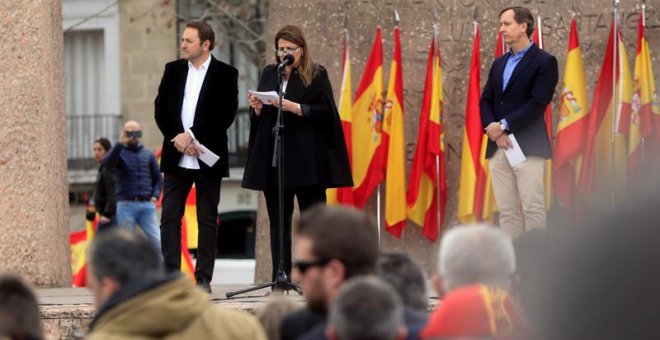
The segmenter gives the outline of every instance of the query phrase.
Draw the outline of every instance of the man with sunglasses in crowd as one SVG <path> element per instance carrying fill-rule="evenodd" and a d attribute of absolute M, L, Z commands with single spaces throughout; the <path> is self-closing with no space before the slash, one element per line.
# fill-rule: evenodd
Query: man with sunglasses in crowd
<path fill-rule="evenodd" d="M 379 252 L 377 229 L 370 217 L 364 213 L 350 208 L 337 206 L 327 207 L 323 204 L 318 204 L 303 213 L 295 231 L 295 241 L 292 280 L 300 284 L 307 301 L 307 307 L 285 317 L 282 324 L 282 339 L 325 339 L 326 316 L 330 306 L 337 296 L 342 285 L 349 279 L 355 276 L 374 273 Z"/>
<path fill-rule="evenodd" d="M 155 249 L 160 253 L 161 245 L 159 227 L 157 221 L 155 204 L 161 194 L 161 178 L 160 169 L 154 154 L 140 143 L 142 132 L 139 124 L 135 121 L 127 121 L 119 137 L 119 142 L 113 147 L 103 161 L 104 166 L 111 169 L 116 169 L 117 178 L 116 187 L 116 213 L 117 223 L 120 227 L 132 229 L 139 226 Z"/>

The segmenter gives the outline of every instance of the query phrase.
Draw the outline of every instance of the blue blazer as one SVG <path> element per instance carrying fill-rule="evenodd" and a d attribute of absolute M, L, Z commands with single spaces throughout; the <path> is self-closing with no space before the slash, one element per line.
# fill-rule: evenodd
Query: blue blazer
<path fill-rule="evenodd" d="M 547 158 L 552 158 L 552 152 L 549 137 L 546 132 L 544 115 L 545 109 L 552 99 L 558 80 L 558 64 L 556 58 L 532 44 L 512 73 L 511 77 L 505 89 L 502 89 L 502 81 L 503 73 L 509 53 L 497 58 L 492 65 L 480 101 L 480 112 L 483 129 L 491 123 L 505 118 L 509 126 L 509 132 L 514 134 L 525 156 L 537 156 Z M 487 145 L 486 158 L 490 158 L 498 148 L 495 142 L 489 140 Z"/>

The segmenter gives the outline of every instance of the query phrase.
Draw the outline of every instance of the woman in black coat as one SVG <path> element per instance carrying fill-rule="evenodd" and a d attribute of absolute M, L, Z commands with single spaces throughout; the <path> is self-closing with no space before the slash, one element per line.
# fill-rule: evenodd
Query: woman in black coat
<path fill-rule="evenodd" d="M 285 67 L 284 84 L 285 94 L 282 104 L 283 132 L 282 136 L 283 156 L 282 160 L 283 170 L 284 241 L 283 245 L 284 269 L 289 279 L 291 270 L 291 220 L 293 209 L 293 199 L 295 195 L 301 212 L 318 202 L 326 202 L 326 189 L 353 185 L 344 137 L 330 82 L 325 68 L 313 62 L 301 28 L 289 24 L 278 31 L 274 39 L 277 64 L 288 54 L 294 56 L 294 62 Z M 247 161 L 242 186 L 249 189 L 264 191 L 270 222 L 271 246 L 273 270 L 272 277 L 275 282 L 279 262 L 278 197 L 277 168 L 271 167 L 274 144 L 273 128 L 277 118 L 277 101 L 263 103 L 250 93 L 248 100 L 251 108 L 250 112 L 251 122 Z M 267 65 L 264 69 L 258 87 L 258 91 L 278 91 L 278 65 Z"/>
<path fill-rule="evenodd" d="M 94 141 L 93 148 L 93 153 L 95 160 L 101 164 L 96 177 L 93 198 L 96 211 L 99 215 L 99 219 L 97 225 L 97 231 L 101 232 L 117 224 L 115 215 L 116 211 L 116 199 L 115 195 L 116 179 L 116 175 L 114 169 L 103 166 L 102 162 L 105 156 L 111 148 L 111 142 L 106 138 L 100 138 Z M 93 214 L 90 220 L 94 219 Z"/>

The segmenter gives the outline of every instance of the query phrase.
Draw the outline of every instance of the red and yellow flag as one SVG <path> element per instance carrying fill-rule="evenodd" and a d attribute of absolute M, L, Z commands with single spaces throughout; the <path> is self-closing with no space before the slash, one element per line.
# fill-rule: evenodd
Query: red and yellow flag
<path fill-rule="evenodd" d="M 479 105 L 480 95 L 480 33 L 479 24 L 475 22 L 475 29 L 467 96 L 465 115 L 465 125 L 463 133 L 461 164 L 461 174 L 459 186 L 459 200 L 457 209 L 458 219 L 461 223 L 472 223 L 483 221 L 484 201 L 487 177 L 485 169 L 481 161 L 483 136 Z"/>
<path fill-rule="evenodd" d="M 93 221 L 86 220 L 85 227 L 86 229 L 70 233 L 70 261 L 72 273 L 72 285 L 75 287 L 86 287 L 87 263 L 86 264 L 87 255 L 87 250 L 94 237 L 99 217 L 96 213 Z M 87 209 L 94 209 L 94 207 L 88 205 Z"/>
<path fill-rule="evenodd" d="M 577 194 L 577 181 L 582 160 L 582 148 L 585 143 L 585 137 L 588 110 L 585 78 L 575 18 L 571 22 L 571 28 L 563 82 L 555 148 L 554 149 L 552 173 L 554 191 L 560 204 L 569 211 L 575 212 L 575 198 Z"/>
<path fill-rule="evenodd" d="M 442 120 L 443 108 L 443 89 L 441 60 L 438 35 L 434 26 L 434 33 L 428 57 L 421 116 L 415 153 L 410 173 L 408 189 L 406 196 L 408 217 L 416 224 L 423 227 L 423 235 L 431 241 L 435 241 L 444 222 L 444 218 L 446 202 L 445 151 Z"/>
<path fill-rule="evenodd" d="M 657 95 L 649 45 L 644 32 L 644 10 L 641 9 L 638 27 L 637 52 L 634 71 L 631 126 L 629 140 L 629 179 L 636 178 L 643 180 L 649 172 L 654 171 L 660 163 L 660 157 L 657 156 L 660 149 L 660 102 Z M 641 137 L 651 137 L 649 147 L 643 147 L 654 151 L 652 153 L 642 149 Z"/>
<path fill-rule="evenodd" d="M 341 71 L 342 77 L 339 104 L 339 114 L 341 122 L 348 154 L 349 162 L 352 162 L 352 136 L 351 131 L 352 111 L 351 67 L 349 49 L 349 35 L 346 29 L 342 44 L 343 48 L 342 55 L 342 66 Z M 327 205 L 333 205 L 339 204 L 346 205 L 353 205 L 353 187 L 343 187 L 341 188 L 332 188 L 327 190 Z"/>
<path fill-rule="evenodd" d="M 547 159 L 545 165 L 544 185 L 545 199 L 545 205 L 546 211 L 550 209 L 552 201 L 552 159 Z M 533 38 L 534 43 L 541 49 L 545 49 L 543 36 L 541 28 L 541 19 L 539 15 L 537 18 L 537 26 L 534 31 Z M 551 103 L 549 103 L 546 108 L 544 116 L 546 127 L 546 132 L 552 144 L 552 116 Z"/>
<path fill-rule="evenodd" d="M 607 204 L 602 199 L 610 200 L 625 190 L 628 152 L 626 133 L 630 130 L 625 117 L 630 117 L 632 92 L 632 81 L 629 69 L 628 60 L 620 29 L 612 24 L 607 50 L 605 55 L 588 120 L 587 137 L 579 181 L 579 190 L 583 193 L 591 193 L 594 203 Z"/>
<path fill-rule="evenodd" d="M 356 99 L 352 109 L 353 116 L 352 121 L 353 163 L 352 171 L 354 183 L 354 202 L 357 207 L 363 207 L 373 192 L 382 181 L 384 177 L 382 139 L 382 86 L 382 40 L 381 28 L 378 26 L 374 43 L 356 94 Z"/>
<path fill-rule="evenodd" d="M 398 25 L 394 29 L 394 49 L 387 94 L 384 109 L 382 141 L 383 149 L 387 152 L 384 156 L 386 168 L 385 224 L 386 230 L 398 238 L 400 237 L 406 222 L 405 173 L 404 131 L 403 88 L 402 65 L 400 35 Z"/>

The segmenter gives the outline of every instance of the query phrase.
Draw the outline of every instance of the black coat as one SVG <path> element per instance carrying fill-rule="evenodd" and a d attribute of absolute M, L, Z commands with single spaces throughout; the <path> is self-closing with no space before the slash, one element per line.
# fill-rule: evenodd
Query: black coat
<path fill-rule="evenodd" d="M 549 138 L 546 131 L 544 115 L 546 107 L 551 102 L 558 79 L 558 66 L 556 58 L 532 44 L 512 73 L 506 88 L 502 91 L 502 83 L 503 73 L 509 54 L 505 54 L 494 61 L 490 69 L 489 75 L 481 97 L 480 106 L 481 121 L 484 128 L 491 123 L 506 118 L 511 133 L 513 133 L 523 152 L 527 156 L 537 156 L 551 159 L 552 153 Z M 485 157 L 490 158 L 498 148 L 494 141 L 489 140 Z"/>
<path fill-rule="evenodd" d="M 290 112 L 283 112 L 283 188 L 293 188 L 307 186 L 318 186 L 326 188 L 348 186 L 353 186 L 346 146 L 339 116 L 334 100 L 332 89 L 326 70 L 319 64 L 317 74 L 308 87 L 304 87 L 300 76 L 295 69 L 291 73 L 284 98 L 300 104 L 303 111 L 302 118 Z M 249 189 L 262 190 L 275 187 L 275 170 L 271 166 L 274 139 L 272 131 L 277 119 L 277 107 L 265 104 L 258 117 L 251 110 L 251 124 L 247 159 L 242 186 Z M 269 65 L 263 70 L 258 88 L 259 91 L 278 91 L 277 65 Z"/>
<path fill-rule="evenodd" d="M 211 168 L 199 161 L 200 169 L 205 174 L 217 177 L 228 177 L 228 140 L 226 131 L 234 121 L 238 104 L 238 72 L 235 68 L 217 60 L 211 55 L 211 60 L 199 94 L 192 131 L 198 141 L 220 157 L 216 164 Z M 181 113 L 188 70 L 188 60 L 181 59 L 166 64 L 164 72 L 155 101 L 155 120 L 164 137 L 160 166 L 162 171 L 166 174 L 176 173 L 179 169 L 178 163 L 183 154 L 176 149 L 171 141 L 177 134 L 185 132 L 181 121 Z"/>

